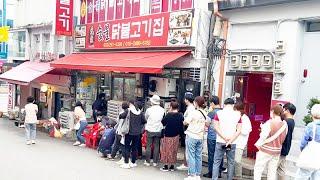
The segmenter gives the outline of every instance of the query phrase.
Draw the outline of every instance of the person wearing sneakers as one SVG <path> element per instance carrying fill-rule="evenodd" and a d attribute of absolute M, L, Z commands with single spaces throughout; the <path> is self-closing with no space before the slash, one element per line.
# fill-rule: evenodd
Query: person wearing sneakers
<path fill-rule="evenodd" d="M 76 137 L 77 135 L 77 141 L 72 145 L 77 146 L 84 147 L 85 145 L 85 139 L 82 135 L 88 124 L 87 122 L 85 113 L 83 109 L 82 104 L 79 100 L 77 103 L 76 101 L 76 106 L 74 110 L 74 114 L 76 121 L 78 121 L 80 125 L 80 126 L 77 132 Z"/>
<path fill-rule="evenodd" d="M 34 105 L 34 98 L 30 96 L 30 97 L 27 98 L 27 103 L 25 106 L 25 124 L 26 138 L 27 142 L 26 143 L 27 145 L 34 144 L 35 144 L 36 134 L 37 115 L 38 111 L 38 107 L 35 103 Z"/>
<path fill-rule="evenodd" d="M 154 95 L 150 98 L 151 106 L 151 107 L 146 110 L 145 117 L 147 121 L 145 128 L 147 135 L 146 159 L 144 165 L 149 166 L 150 166 L 151 150 L 152 143 L 153 145 L 153 166 L 156 167 L 159 160 L 160 142 L 161 136 L 161 132 L 163 128 L 163 126 L 161 122 L 165 114 L 165 110 L 160 105 L 160 98 L 158 95 Z"/>
<path fill-rule="evenodd" d="M 121 168 L 128 169 L 132 168 L 137 166 L 136 162 L 137 156 L 138 141 L 140 141 L 140 137 L 142 125 L 146 123 L 146 121 L 143 115 L 135 102 L 136 101 L 130 100 L 129 103 L 129 109 L 128 113 L 129 117 L 129 133 L 125 135 L 124 139 L 125 143 L 125 149 L 124 147 L 125 153 L 124 152 L 125 158 L 125 163 L 120 166 Z M 131 152 L 131 161 L 129 164 L 129 158 Z"/>
<path fill-rule="evenodd" d="M 127 117 L 128 113 L 129 103 L 125 101 L 123 103 L 122 101 L 122 106 L 123 112 L 119 115 L 119 119 L 117 124 L 115 128 L 116 130 L 115 140 L 113 145 L 112 150 L 110 157 L 107 157 L 111 160 L 115 160 L 114 159 L 119 150 L 121 150 L 122 156 L 120 160 L 121 161 L 117 161 L 119 162 L 117 163 L 122 165 L 124 162 L 124 148 L 122 144 L 121 143 L 122 136 L 120 132 L 121 124 L 122 124 L 124 119 Z"/>
<path fill-rule="evenodd" d="M 169 111 L 163 119 L 162 122 L 163 126 L 165 126 L 163 137 L 161 141 L 161 149 L 160 147 L 161 155 L 161 161 L 164 165 L 160 170 L 165 172 L 170 171 L 174 171 L 174 166 L 176 163 L 177 159 L 177 155 L 179 147 L 179 137 L 183 135 L 184 131 L 183 123 L 184 119 L 183 114 L 178 111 L 179 109 L 179 105 L 177 101 L 172 101 L 170 104 L 170 109 Z"/>
<path fill-rule="evenodd" d="M 280 157 L 282 146 L 287 134 L 288 128 L 286 121 L 282 121 L 281 116 L 283 109 L 280 105 L 276 105 L 272 107 L 270 114 L 271 119 L 264 123 L 261 127 L 261 131 L 259 140 L 255 144 L 259 151 L 257 152 L 255 165 L 254 168 L 254 180 L 260 180 L 265 167 L 267 167 L 267 180 L 277 180 L 277 172 L 278 164 Z"/>
<path fill-rule="evenodd" d="M 191 113 L 191 112 L 195 110 L 195 108 L 193 104 L 194 98 L 193 94 L 191 92 L 187 92 L 186 94 L 185 92 L 185 97 L 184 102 L 187 107 L 185 112 L 184 115 L 184 119 L 188 118 L 188 117 Z M 187 157 L 187 151 L 185 151 L 184 156 L 184 161 L 181 165 L 176 168 L 179 170 L 184 171 L 188 170 Z"/>

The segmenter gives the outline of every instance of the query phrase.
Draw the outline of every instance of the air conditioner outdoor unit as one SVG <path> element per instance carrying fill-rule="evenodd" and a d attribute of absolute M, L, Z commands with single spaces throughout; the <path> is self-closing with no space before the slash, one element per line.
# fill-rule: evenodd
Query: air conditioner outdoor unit
<path fill-rule="evenodd" d="M 285 53 L 285 42 L 283 41 L 277 41 L 276 46 L 276 48 L 275 53 L 280 55 Z"/>
<path fill-rule="evenodd" d="M 277 73 L 282 73 L 283 71 L 282 62 L 277 60 L 273 63 L 275 63 L 274 66 L 274 71 Z"/>
<path fill-rule="evenodd" d="M 66 129 L 70 130 L 74 128 L 75 123 L 74 116 L 74 112 L 72 111 L 64 111 L 62 112 L 63 111 L 59 112 L 59 121 L 62 129 Z"/>
<path fill-rule="evenodd" d="M 238 68 L 240 63 L 239 59 L 239 55 L 231 55 L 230 58 L 230 66 L 233 68 Z"/>
<path fill-rule="evenodd" d="M 150 83 L 151 81 L 155 82 L 156 86 L 154 90 L 156 90 L 153 92 L 149 91 L 149 94 L 156 94 L 160 96 L 161 97 L 176 97 L 176 79 L 163 78 L 155 77 L 150 77 L 149 79 Z"/>
<path fill-rule="evenodd" d="M 250 64 L 250 60 L 248 55 L 241 55 L 241 66 L 244 68 L 249 68 Z"/>
<path fill-rule="evenodd" d="M 276 95 L 281 95 L 282 93 L 282 82 L 280 81 L 275 81 L 273 87 L 273 93 Z"/>
<path fill-rule="evenodd" d="M 252 55 L 251 58 L 251 66 L 255 68 L 260 68 L 261 66 L 261 55 Z"/>
<path fill-rule="evenodd" d="M 271 55 L 263 55 L 262 58 L 262 66 L 266 68 L 272 68 L 273 66 L 273 59 Z"/>

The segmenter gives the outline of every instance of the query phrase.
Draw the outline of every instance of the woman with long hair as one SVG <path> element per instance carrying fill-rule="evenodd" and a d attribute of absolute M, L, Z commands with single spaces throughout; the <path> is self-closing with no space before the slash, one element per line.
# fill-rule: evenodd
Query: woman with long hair
<path fill-rule="evenodd" d="M 75 105 L 74 113 L 76 121 L 80 123 L 80 126 L 77 132 L 76 137 L 77 135 L 77 141 L 72 145 L 77 146 L 84 147 L 85 145 L 85 139 L 82 135 L 88 124 L 88 121 L 87 123 L 85 112 L 84 112 L 82 103 L 79 101 L 77 102 L 76 103 L 76 107 Z"/>

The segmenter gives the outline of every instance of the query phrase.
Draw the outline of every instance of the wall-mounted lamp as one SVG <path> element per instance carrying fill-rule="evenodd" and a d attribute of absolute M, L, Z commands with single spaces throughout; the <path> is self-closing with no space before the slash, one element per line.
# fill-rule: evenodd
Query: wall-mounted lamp
<path fill-rule="evenodd" d="M 42 85 L 40 89 L 41 92 L 47 92 L 48 90 L 48 86 L 46 85 Z"/>

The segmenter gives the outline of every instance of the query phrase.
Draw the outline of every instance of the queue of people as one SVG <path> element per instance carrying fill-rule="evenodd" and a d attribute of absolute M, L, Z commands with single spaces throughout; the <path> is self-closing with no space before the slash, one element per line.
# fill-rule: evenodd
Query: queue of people
<path fill-rule="evenodd" d="M 219 97 L 213 96 L 210 100 L 210 107 L 206 108 L 205 98 L 199 96 L 194 98 L 191 93 L 186 93 L 184 102 L 187 106 L 185 113 L 179 112 L 179 102 L 172 100 L 168 112 L 161 106 L 160 97 L 154 94 L 150 100 L 152 105 L 144 112 L 141 102 L 131 101 L 122 103 L 123 112 L 119 116 L 118 123 L 106 122 L 104 132 L 110 134 L 108 146 L 105 156 L 110 160 L 115 160 L 118 154 L 121 159 L 117 162 L 121 168 L 130 169 L 138 166 L 136 162 L 142 147 L 141 142 L 142 135 L 146 133 L 146 157 L 144 165 L 158 167 L 159 161 L 164 165 L 159 169 L 164 172 L 188 169 L 188 176 L 184 179 L 189 180 L 201 179 L 202 171 L 202 154 L 206 129 L 208 129 L 207 141 L 208 151 L 208 172 L 203 177 L 217 180 L 221 175 L 225 153 L 227 158 L 227 180 L 242 179 L 242 170 L 241 161 L 247 145 L 249 135 L 252 130 L 250 119 L 245 113 L 244 103 L 234 101 L 231 97 L 226 99 L 221 109 Z M 260 139 L 254 144 L 258 150 L 254 170 L 254 180 L 260 180 L 266 166 L 268 180 L 283 179 L 286 173 L 286 157 L 289 153 L 291 146 L 292 136 L 295 125 L 293 117 L 296 111 L 296 107 L 292 103 L 288 103 L 283 106 L 277 104 L 271 108 L 270 119 L 261 125 Z M 320 179 L 320 172 L 319 157 L 317 153 L 320 149 L 320 104 L 315 104 L 311 110 L 313 122 L 307 125 L 301 144 L 301 155 L 297 163 L 298 169 L 295 179 Z M 37 117 L 36 119 L 37 108 L 32 97 L 28 97 L 28 103 L 25 107 L 26 111 L 26 119 L 25 124 L 27 144 L 35 144 Z M 73 144 L 77 146 L 85 146 L 85 139 L 82 134 L 88 125 L 81 102 L 77 102 L 74 112 L 77 123 L 77 141 Z M 186 145 L 183 164 L 175 168 L 177 161 L 177 156 L 180 142 L 184 139 Z"/>

